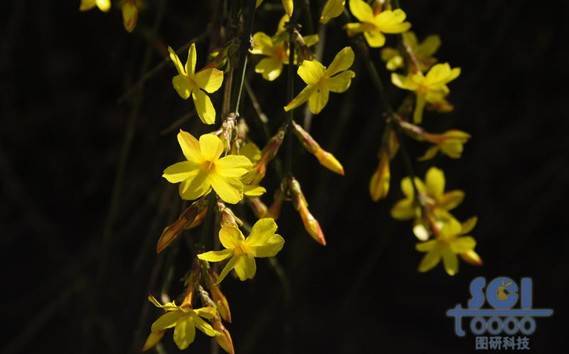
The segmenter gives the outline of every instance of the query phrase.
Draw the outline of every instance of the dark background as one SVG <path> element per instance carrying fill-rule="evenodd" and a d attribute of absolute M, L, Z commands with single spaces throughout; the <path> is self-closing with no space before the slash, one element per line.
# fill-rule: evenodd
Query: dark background
<path fill-rule="evenodd" d="M 288 204 L 278 225 L 288 244 L 279 256 L 290 282 L 290 293 L 285 293 L 267 261 L 259 260 L 257 278 L 246 284 L 227 278 L 223 287 L 232 305 L 234 322 L 230 327 L 238 353 L 452 353 L 473 351 L 474 338 L 456 338 L 445 310 L 459 303 L 466 305 L 469 281 L 476 276 L 534 277 L 534 306 L 554 308 L 554 318 L 540 319 L 530 344 L 534 353 L 567 353 L 569 246 L 567 215 L 569 169 L 566 106 L 568 101 L 567 2 L 499 1 L 401 1 L 419 37 L 438 32 L 444 43 L 437 57 L 463 69 L 461 77 L 451 84 L 454 113 L 443 115 L 427 114 L 427 127 L 435 132 L 454 127 L 473 134 L 460 161 L 439 157 L 432 163 L 445 169 L 448 189 L 462 188 L 468 196 L 456 212 L 460 220 L 477 214 L 481 219 L 473 233 L 485 265 L 479 269 L 462 263 L 458 276 L 448 277 L 440 266 L 424 275 L 415 271 L 420 259 L 408 224 L 389 219 L 389 209 L 401 195 L 397 183 L 405 173 L 400 157 L 394 161 L 392 190 L 386 202 L 371 203 L 366 186 L 375 167 L 382 122 L 378 98 L 360 61 L 352 88 L 344 95 L 332 94 L 330 103 L 314 121 L 312 134 L 344 163 L 347 173 L 343 178 L 321 170 L 311 156 L 301 153 L 292 166 L 326 232 L 328 246 L 320 248 L 305 233 L 293 209 Z M 157 258 L 153 248 L 162 228 L 175 218 L 180 209 L 175 187 L 160 179 L 162 169 L 178 159 L 174 122 L 190 112 L 192 105 L 179 99 L 170 84 L 174 67 L 163 67 L 132 99 L 119 103 L 118 98 L 146 71 L 160 62 L 164 43 L 177 47 L 203 31 L 209 19 L 205 1 L 166 1 L 161 26 L 152 34 L 159 1 L 150 1 L 137 30 L 129 35 L 122 28 L 118 11 L 78 13 L 78 1 L 46 1 L 6 0 L 2 2 L 0 62 L 0 240 L 3 254 L 1 318 L 4 324 L 2 347 L 4 353 L 125 353 L 139 347 L 158 311 L 146 304 L 146 295 L 160 293 L 168 263 L 174 268 L 169 294 L 175 296 L 191 260 L 183 242 Z M 285 76 L 270 84 L 251 74 L 251 83 L 274 127 L 283 119 Z M 127 130 L 133 133 L 114 222 L 104 237 L 115 176 Z M 324 62 L 328 63 L 336 51 L 349 43 L 335 22 L 329 25 Z M 255 28 L 272 34 L 277 12 L 259 11 Z M 202 334 L 188 350 L 206 353 L 209 343 Z M 205 129 L 193 117 L 180 126 L 194 132 Z M 255 120 L 249 101 L 244 101 L 243 116 Z M 259 145 L 265 140 L 254 122 L 251 130 Z M 390 88 L 389 99 L 397 105 L 401 92 Z M 410 142 L 410 150 L 416 157 L 426 148 Z M 204 64 L 206 46 L 198 46 L 199 66 Z M 429 164 L 415 163 L 418 174 L 423 175 Z M 169 334 L 164 341 L 169 352 L 175 352 Z M 266 182 L 272 187 L 277 181 L 271 175 Z"/>

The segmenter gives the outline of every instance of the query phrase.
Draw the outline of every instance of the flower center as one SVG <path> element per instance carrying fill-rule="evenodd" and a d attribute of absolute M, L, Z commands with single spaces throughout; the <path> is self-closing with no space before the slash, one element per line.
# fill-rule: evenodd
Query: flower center
<path fill-rule="evenodd" d="M 245 255 L 249 253 L 249 250 L 245 242 L 238 242 L 234 249 L 234 254 L 238 256 L 241 255 Z"/>
<path fill-rule="evenodd" d="M 210 173 L 214 171 L 215 167 L 215 162 L 213 161 L 204 161 L 202 165 L 202 170 L 203 170 L 208 173 Z"/>

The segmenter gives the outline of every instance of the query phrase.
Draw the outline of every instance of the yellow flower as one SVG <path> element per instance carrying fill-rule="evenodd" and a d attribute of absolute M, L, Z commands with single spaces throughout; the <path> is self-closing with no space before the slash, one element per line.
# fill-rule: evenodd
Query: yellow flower
<path fill-rule="evenodd" d="M 419 70 L 423 72 L 429 69 L 438 60 L 432 56 L 437 51 L 441 44 L 440 36 L 436 35 L 431 35 L 427 37 L 419 44 L 416 34 L 411 31 L 402 34 L 403 40 L 409 51 L 411 52 L 419 66 Z M 393 71 L 397 69 L 402 68 L 404 63 L 403 56 L 400 51 L 394 48 L 387 47 L 381 50 L 381 59 L 386 62 L 387 69 Z"/>
<path fill-rule="evenodd" d="M 288 35 L 281 35 L 285 28 L 284 24 L 290 18 L 285 14 L 280 21 L 277 31 L 273 37 L 269 37 L 266 33 L 258 32 L 253 35 L 251 53 L 257 55 L 262 55 L 266 57 L 261 59 L 255 67 L 255 72 L 261 74 L 265 80 L 272 81 L 279 77 L 283 69 L 283 65 L 289 65 Z M 318 35 L 303 36 L 304 43 L 308 47 L 315 45 L 319 39 Z M 295 64 L 297 59 L 295 54 Z"/>
<path fill-rule="evenodd" d="M 234 204 L 240 201 L 243 197 L 243 184 L 240 179 L 252 166 L 251 162 L 245 156 L 237 155 L 229 155 L 221 157 L 224 150 L 224 142 L 214 134 L 204 134 L 198 139 L 181 129 L 177 136 L 179 144 L 187 161 L 175 163 L 164 170 L 163 177 L 171 183 L 180 183 L 179 194 L 184 200 L 193 200 L 209 193 L 212 188 L 223 201 Z"/>
<path fill-rule="evenodd" d="M 379 47 L 383 46 L 385 42 L 385 38 L 384 34 L 392 34 L 401 33 L 407 31 L 412 25 L 408 22 L 404 22 L 406 15 L 403 10 L 397 9 L 393 11 L 389 10 L 382 11 L 378 13 L 374 13 L 372 7 L 363 0 L 350 0 L 349 5 L 351 13 L 361 22 L 355 23 L 348 23 L 345 27 L 349 36 L 363 33 L 366 40 L 370 47 Z"/>
<path fill-rule="evenodd" d="M 441 103 L 450 91 L 447 84 L 458 77 L 461 71 L 460 68 L 451 68 L 448 63 L 434 65 L 425 76 L 420 72 L 416 72 L 405 76 L 393 73 L 391 77 L 392 83 L 399 88 L 415 92 L 416 96 L 415 111 L 414 109 L 413 120 L 416 124 L 421 123 L 424 107 L 426 103 Z"/>
<path fill-rule="evenodd" d="M 169 47 L 170 58 L 178 71 L 178 75 L 172 79 L 172 83 L 175 89 L 181 98 L 188 99 L 191 95 L 195 106 L 196 110 L 201 120 L 206 124 L 214 124 L 216 112 L 210 98 L 206 93 L 212 93 L 216 91 L 220 88 L 223 81 L 223 72 L 214 68 L 203 69 L 196 73 L 195 71 L 197 59 L 195 44 L 193 42 L 190 47 L 187 61 L 184 67 L 174 49 Z"/>
<path fill-rule="evenodd" d="M 475 239 L 470 236 L 463 236 L 471 231 L 476 226 L 477 218 L 473 217 L 466 221 L 462 225 L 454 219 L 449 220 L 441 229 L 439 237 L 435 239 L 417 244 L 416 249 L 421 252 L 427 252 L 420 263 L 418 270 L 421 272 L 425 272 L 433 268 L 439 263 L 442 258 L 445 269 L 448 274 L 452 276 L 458 272 L 459 266 L 457 256 L 472 258 L 480 260 L 480 258 L 474 250 L 476 243 Z"/>
<path fill-rule="evenodd" d="M 138 4 L 139 0 L 123 0 L 121 5 L 121 9 L 124 27 L 127 32 L 132 32 L 137 24 L 138 18 L 138 9 L 140 5 Z"/>
<path fill-rule="evenodd" d="M 294 0 L 282 0 L 282 5 L 284 9 L 286 14 L 289 16 L 291 16 L 293 12 L 294 8 Z M 256 0 L 256 7 L 258 7 L 262 4 L 263 0 Z"/>
<path fill-rule="evenodd" d="M 313 114 L 318 114 L 326 105 L 328 101 L 330 91 L 337 93 L 345 92 L 350 86 L 352 78 L 356 76 L 352 70 L 347 70 L 353 64 L 354 58 L 354 53 L 351 47 L 344 47 L 336 56 L 328 68 L 323 65 L 317 60 L 305 60 L 298 69 L 297 73 L 307 85 L 293 100 L 284 107 L 285 111 L 289 111 L 301 105 L 308 100 L 309 108 Z"/>
<path fill-rule="evenodd" d="M 325 24 L 332 19 L 337 17 L 341 15 L 344 10 L 345 4 L 345 0 L 327 0 L 323 8 L 320 20 L 321 24 Z"/>
<path fill-rule="evenodd" d="M 97 7 L 102 11 L 107 13 L 110 9 L 111 5 L 111 1 L 109 0 L 81 0 L 80 7 L 80 11 L 86 11 L 91 9 L 95 7 Z"/>
<path fill-rule="evenodd" d="M 218 282 L 221 282 L 230 271 L 234 269 L 236 274 L 240 280 L 252 279 L 256 272 L 256 267 L 255 258 L 272 257 L 276 255 L 282 248 L 284 244 L 284 239 L 279 235 L 274 233 L 277 229 L 277 225 L 273 218 L 264 218 L 257 221 L 252 228 L 250 235 L 246 239 L 239 229 L 233 226 L 223 226 L 219 233 L 219 238 L 225 249 L 218 251 L 211 251 L 199 254 L 197 258 L 210 262 L 219 262 L 229 258 L 229 260 L 221 272 Z"/>
<path fill-rule="evenodd" d="M 205 307 L 194 309 L 184 306 L 177 306 L 174 302 L 170 302 L 163 305 L 158 302 L 154 297 L 149 296 L 148 300 L 157 307 L 162 308 L 166 313 L 159 317 L 151 326 L 151 333 L 146 341 L 152 345 L 145 345 L 144 350 L 149 349 L 158 342 L 161 337 L 161 333 L 170 328 L 174 327 L 173 339 L 179 349 L 183 350 L 188 348 L 190 344 L 194 341 L 195 337 L 196 328 L 212 338 L 222 334 L 216 330 L 205 320 L 212 320 L 216 315 L 216 310 L 211 307 Z M 154 339 L 159 336 L 158 340 Z"/>
<path fill-rule="evenodd" d="M 443 153 L 451 158 L 456 159 L 460 158 L 462 154 L 464 146 L 463 145 L 469 140 L 470 136 L 468 133 L 458 130 L 449 130 L 442 134 L 434 135 L 428 140 L 436 144 L 428 149 L 423 156 L 418 159 L 423 160 L 428 160 L 433 158 L 439 152 Z"/>
<path fill-rule="evenodd" d="M 415 183 L 419 196 L 427 205 L 437 219 L 447 220 L 453 218 L 448 212 L 458 206 L 464 200 L 464 192 L 459 190 L 450 191 L 445 193 L 445 177 L 443 171 L 435 167 L 432 167 L 426 172 L 425 183 L 418 178 L 415 178 Z M 407 177 L 401 180 L 401 188 L 405 196 L 405 198 L 396 203 L 391 212 L 392 217 L 399 220 L 419 219 L 422 214 L 421 206 L 415 199 L 415 195 L 412 183 L 410 178 Z"/>

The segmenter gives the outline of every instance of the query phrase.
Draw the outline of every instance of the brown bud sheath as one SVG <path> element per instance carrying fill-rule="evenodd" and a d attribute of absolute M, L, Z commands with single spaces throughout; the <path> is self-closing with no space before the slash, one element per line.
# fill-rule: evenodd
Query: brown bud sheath
<path fill-rule="evenodd" d="M 175 222 L 164 229 L 157 243 L 156 249 L 157 253 L 161 252 L 173 242 L 181 233 L 185 229 L 193 224 L 197 217 L 207 209 L 207 198 L 203 198 L 192 203 L 190 207 L 186 208 L 184 211 Z"/>
<path fill-rule="evenodd" d="M 284 194 L 280 187 L 279 190 L 278 188 L 275 192 L 273 201 L 269 208 L 268 213 L 267 211 L 266 217 L 271 217 L 275 220 L 279 218 L 281 212 L 282 206 L 284 199 Z"/>
<path fill-rule="evenodd" d="M 250 197 L 246 199 L 248 204 L 257 218 L 260 219 L 266 216 L 268 212 L 268 208 L 264 202 L 258 197 Z"/>
<path fill-rule="evenodd" d="M 295 208 L 299 213 L 302 221 L 304 225 L 305 229 L 314 240 L 325 247 L 326 241 L 322 230 L 319 223 L 315 217 L 311 214 L 308 208 L 308 204 L 305 198 L 301 189 L 300 184 L 295 178 L 291 178 L 289 185 L 290 190 Z"/>
<path fill-rule="evenodd" d="M 222 292 L 218 284 L 218 276 L 211 268 L 208 270 L 209 286 L 211 297 L 216 306 L 218 312 L 222 319 L 227 322 L 231 323 L 231 313 L 228 301 L 224 294 Z"/>

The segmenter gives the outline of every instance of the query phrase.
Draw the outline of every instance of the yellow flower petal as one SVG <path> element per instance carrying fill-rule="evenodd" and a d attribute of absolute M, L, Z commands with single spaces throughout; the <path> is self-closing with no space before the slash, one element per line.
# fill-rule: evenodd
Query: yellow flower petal
<path fill-rule="evenodd" d="M 294 1 L 292 0 L 282 0 L 282 4 L 286 14 L 290 17 L 291 16 L 292 16 L 294 9 Z"/>
<path fill-rule="evenodd" d="M 441 236 L 447 239 L 453 240 L 453 239 L 461 233 L 461 224 L 453 217 L 452 217 L 445 221 L 440 231 Z"/>
<path fill-rule="evenodd" d="M 262 74 L 263 78 L 268 81 L 273 81 L 281 75 L 283 67 L 283 63 L 280 61 L 271 57 L 269 58 L 263 58 L 255 67 L 255 72 Z"/>
<path fill-rule="evenodd" d="M 417 251 L 422 252 L 429 252 L 434 249 L 437 245 L 437 240 L 431 240 L 429 241 L 423 242 L 416 244 L 415 248 L 416 248 Z"/>
<path fill-rule="evenodd" d="M 172 78 L 172 84 L 175 89 L 180 97 L 183 99 L 188 99 L 192 93 L 193 89 L 191 84 L 186 76 L 185 76 L 181 74 Z"/>
<path fill-rule="evenodd" d="M 446 272 L 451 276 L 455 275 L 458 271 L 459 265 L 457 256 L 449 250 L 444 252 L 443 253 L 443 261 Z"/>
<path fill-rule="evenodd" d="M 256 185 L 250 185 L 244 184 L 244 188 L 243 192 L 245 196 L 250 197 L 257 197 L 262 195 L 266 193 L 266 189 L 264 187 Z"/>
<path fill-rule="evenodd" d="M 196 327 L 205 334 L 211 337 L 214 337 L 221 334 L 221 333 L 215 330 L 210 324 L 199 317 L 195 317 L 194 319 Z"/>
<path fill-rule="evenodd" d="M 180 350 L 184 350 L 188 348 L 190 344 L 194 341 L 195 337 L 195 329 L 194 318 L 190 316 L 182 318 L 177 322 L 174 330 L 173 339 L 177 346 Z"/>
<path fill-rule="evenodd" d="M 262 54 L 267 56 L 271 56 L 273 52 L 274 45 L 271 37 L 266 34 L 262 32 L 258 32 L 253 35 L 252 42 L 252 47 L 250 51 L 253 54 Z"/>
<path fill-rule="evenodd" d="M 221 87 L 223 80 L 223 72 L 215 68 L 208 68 L 210 69 L 205 69 L 198 72 L 195 76 L 195 81 L 199 87 L 209 93 L 212 93 L 216 91 Z"/>
<path fill-rule="evenodd" d="M 379 31 L 364 31 L 364 36 L 369 46 L 373 48 L 377 48 L 383 46 L 385 43 L 386 39 L 384 35 Z"/>
<path fill-rule="evenodd" d="M 419 265 L 418 270 L 420 272 L 425 272 L 433 268 L 440 262 L 441 258 L 441 253 L 435 250 L 431 250 L 433 251 L 428 252 L 422 259 Z"/>
<path fill-rule="evenodd" d="M 188 161 L 191 161 L 197 164 L 201 163 L 203 159 L 201 155 L 199 143 L 197 139 L 192 135 L 186 131 L 180 130 L 177 135 L 177 139 L 180 146 L 182 150 L 183 154 Z"/>
<path fill-rule="evenodd" d="M 191 176 L 187 179 L 181 182 L 179 186 L 179 193 L 182 199 L 187 200 L 194 200 L 200 197 L 209 193 L 211 189 L 211 184 L 209 183 L 208 176 L 207 172 L 198 169 L 196 174 Z"/>
<path fill-rule="evenodd" d="M 444 63 L 440 64 L 437 64 L 432 67 L 427 74 L 425 83 L 429 86 L 442 85 L 446 84 L 458 77 L 460 74 L 460 68 L 456 68 L 452 69 L 448 63 Z"/>
<path fill-rule="evenodd" d="M 284 110 L 287 112 L 293 109 L 298 107 L 307 101 L 312 94 L 316 87 L 308 85 L 310 86 L 305 87 L 295 98 L 284 107 Z"/>
<path fill-rule="evenodd" d="M 431 35 L 426 37 L 422 43 L 418 46 L 417 51 L 420 56 L 424 57 L 428 57 L 433 55 L 439 48 L 441 44 L 441 40 L 439 36 L 437 35 Z"/>
<path fill-rule="evenodd" d="M 459 205 L 461 204 L 465 197 L 464 192 L 463 192 L 459 190 L 454 190 L 446 193 L 437 200 L 439 207 L 445 210 L 451 210 L 455 208 Z"/>
<path fill-rule="evenodd" d="M 163 173 L 162 177 L 164 177 L 168 182 L 173 183 L 178 183 L 183 181 L 189 178 L 195 177 L 198 173 L 197 166 L 195 163 L 188 161 L 182 161 L 184 162 L 179 162 L 172 165 L 166 168 Z"/>
<path fill-rule="evenodd" d="M 154 321 L 150 329 L 154 332 L 161 331 L 175 326 L 177 321 L 182 317 L 187 315 L 180 311 L 171 311 L 167 312 Z"/>
<path fill-rule="evenodd" d="M 466 234 L 472 231 L 476 225 L 478 220 L 478 218 L 476 217 L 471 217 L 463 223 L 462 222 L 461 229 L 461 234 Z"/>
<path fill-rule="evenodd" d="M 391 80 L 394 85 L 402 89 L 413 91 L 417 90 L 418 86 L 416 82 L 403 75 L 392 73 L 391 76 Z"/>
<path fill-rule="evenodd" d="M 232 255 L 232 251 L 227 249 L 223 250 L 217 251 L 210 251 L 199 254 L 196 256 L 201 260 L 202 260 L 210 262 L 219 262 L 224 260 L 228 258 Z"/>
<path fill-rule="evenodd" d="M 234 249 L 245 239 L 243 235 L 239 229 L 235 227 L 229 226 L 225 226 L 220 229 L 219 234 L 219 238 L 222 245 L 227 249 Z"/>
<path fill-rule="evenodd" d="M 227 203 L 233 204 L 237 203 L 243 199 L 243 185 L 241 181 L 237 178 L 232 178 L 224 177 L 214 174 L 210 174 L 209 178 L 211 185 L 216 193 L 221 199 Z"/>
<path fill-rule="evenodd" d="M 305 83 L 309 85 L 314 85 L 318 83 L 323 76 L 326 69 L 321 63 L 316 60 L 304 60 L 300 66 L 297 71 L 298 74 Z"/>
<path fill-rule="evenodd" d="M 445 177 L 443 171 L 435 167 L 432 167 L 427 171 L 425 180 L 426 184 L 426 192 L 430 195 L 434 197 L 439 197 L 444 193 L 445 185 Z"/>
<path fill-rule="evenodd" d="M 328 101 L 329 97 L 329 92 L 328 88 L 324 87 L 317 87 L 312 93 L 309 98 L 309 107 L 310 111 L 314 114 L 319 114 L 326 105 Z"/>
<path fill-rule="evenodd" d="M 201 154 L 204 160 L 209 161 L 215 161 L 220 157 L 224 150 L 224 144 L 222 140 L 214 134 L 205 134 L 199 137 L 199 142 Z"/>
<path fill-rule="evenodd" d="M 340 51 L 338 52 L 332 62 L 326 70 L 326 74 L 329 76 L 332 76 L 340 72 L 344 71 L 348 69 L 352 66 L 355 57 L 353 49 L 350 47 L 345 47 Z"/>
<path fill-rule="evenodd" d="M 170 58 L 179 74 L 182 75 L 186 75 L 186 72 L 183 66 L 179 57 L 175 51 L 170 47 L 168 47 L 169 55 Z"/>
<path fill-rule="evenodd" d="M 355 17 L 360 21 L 365 22 L 372 22 L 374 17 L 372 7 L 363 0 L 349 0 L 349 6 L 350 10 Z"/>
<path fill-rule="evenodd" d="M 198 115 L 203 123 L 211 125 L 215 123 L 215 118 L 216 112 L 214 107 L 208 95 L 201 90 L 197 89 L 192 92 L 192 96 Z"/>
<path fill-rule="evenodd" d="M 219 276 L 218 279 L 217 283 L 219 284 L 227 275 L 232 270 L 233 270 L 238 258 L 237 256 L 232 256 L 234 257 L 231 257 L 222 270 L 222 271 Z"/>
<path fill-rule="evenodd" d="M 450 243 L 450 247 L 452 251 L 453 252 L 457 254 L 460 253 L 464 253 L 474 249 L 476 245 L 476 241 L 473 237 L 467 236 L 463 237 L 460 237 L 454 240 Z"/>
<path fill-rule="evenodd" d="M 374 22 L 381 32 L 394 34 L 395 33 L 401 33 L 407 31 L 411 26 L 411 24 L 407 22 L 404 22 L 406 15 L 404 11 L 400 9 L 395 9 L 397 10 L 391 11 L 387 10 L 380 13 L 374 20 Z"/>
<path fill-rule="evenodd" d="M 195 43 L 192 43 L 189 48 L 187 62 L 186 60 L 185 69 L 187 74 L 191 76 L 195 73 L 195 69 L 197 61 L 197 53 L 195 45 Z"/>
<path fill-rule="evenodd" d="M 256 245 L 251 245 L 250 248 L 254 257 L 273 257 L 281 251 L 284 245 L 285 241 L 281 235 L 277 234 L 272 234 L 265 240 L 263 242 Z"/>
<path fill-rule="evenodd" d="M 414 198 L 415 192 L 414 188 L 416 187 L 417 188 L 419 193 L 425 193 L 425 186 L 421 180 L 419 178 L 415 177 L 415 187 L 412 185 L 410 177 L 406 177 L 401 180 L 401 189 L 407 199 L 409 199 L 413 200 Z"/>
<path fill-rule="evenodd" d="M 274 235 L 278 227 L 274 219 L 272 218 L 262 218 L 257 221 L 253 226 L 249 235 L 246 240 L 246 243 L 251 246 L 256 246 L 264 244 L 272 235 Z"/>
<path fill-rule="evenodd" d="M 251 161 L 247 157 L 240 155 L 228 155 L 216 161 L 215 165 L 217 174 L 224 177 L 240 177 L 246 174 L 252 166 Z"/>
<path fill-rule="evenodd" d="M 236 257 L 237 259 L 234 268 L 235 272 L 240 280 L 243 281 L 248 279 L 252 279 L 255 275 L 256 271 L 256 263 L 254 257 L 249 256 L 245 255 L 243 255 Z"/>
<path fill-rule="evenodd" d="M 322 24 L 326 24 L 328 22 L 332 19 L 337 17 L 341 15 L 344 10 L 345 0 L 328 0 L 325 4 L 321 14 L 320 21 Z"/>
<path fill-rule="evenodd" d="M 355 73 L 351 70 L 347 70 L 327 80 L 326 84 L 330 91 L 337 93 L 341 93 L 346 91 L 350 86 L 352 78 L 355 77 Z"/>
<path fill-rule="evenodd" d="M 406 220 L 413 219 L 416 215 L 414 201 L 407 199 L 399 200 L 391 210 L 391 216 L 398 220 Z"/>

